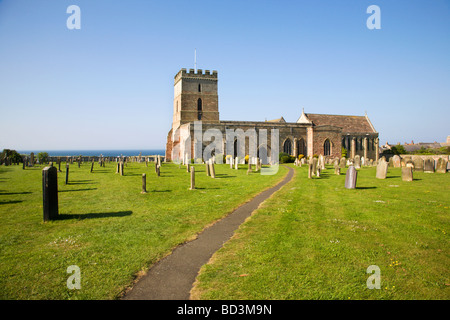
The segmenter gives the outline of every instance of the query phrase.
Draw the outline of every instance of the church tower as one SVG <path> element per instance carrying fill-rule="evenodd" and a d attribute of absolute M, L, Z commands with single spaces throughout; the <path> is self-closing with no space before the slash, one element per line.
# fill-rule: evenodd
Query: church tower
<path fill-rule="evenodd" d="M 205 70 L 204 74 L 202 69 L 198 69 L 196 73 L 193 69 L 189 69 L 189 73 L 183 68 L 178 72 L 174 78 L 174 106 L 172 131 L 186 123 L 200 120 L 206 123 L 219 123 L 218 98 L 218 82 L 217 71 Z"/>

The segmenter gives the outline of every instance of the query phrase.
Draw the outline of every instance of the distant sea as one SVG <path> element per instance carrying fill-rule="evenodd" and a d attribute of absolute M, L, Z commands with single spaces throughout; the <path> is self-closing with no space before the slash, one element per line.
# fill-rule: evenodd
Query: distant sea
<path fill-rule="evenodd" d="M 106 156 L 110 157 L 123 156 L 137 156 L 141 153 L 142 156 L 153 155 L 165 155 L 165 149 L 136 149 L 134 150 L 17 150 L 17 153 L 29 155 L 32 151 L 36 155 L 40 152 L 47 152 L 49 156 L 80 156 L 78 155 L 87 156 Z"/>

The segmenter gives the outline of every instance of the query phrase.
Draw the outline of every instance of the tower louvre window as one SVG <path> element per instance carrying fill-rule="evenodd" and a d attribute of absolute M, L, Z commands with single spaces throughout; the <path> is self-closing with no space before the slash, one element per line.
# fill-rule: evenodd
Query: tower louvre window
<path fill-rule="evenodd" d="M 203 92 L 201 91 L 202 87 L 201 89 L 201 84 L 198 84 L 198 92 Z"/>

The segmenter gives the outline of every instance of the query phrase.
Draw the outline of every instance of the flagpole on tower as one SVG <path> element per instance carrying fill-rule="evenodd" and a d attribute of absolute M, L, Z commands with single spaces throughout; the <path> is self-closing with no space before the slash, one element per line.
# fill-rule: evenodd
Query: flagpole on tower
<path fill-rule="evenodd" d="M 195 47 L 194 56 L 194 65 L 195 73 L 197 73 L 197 64 L 196 53 L 196 49 Z"/>

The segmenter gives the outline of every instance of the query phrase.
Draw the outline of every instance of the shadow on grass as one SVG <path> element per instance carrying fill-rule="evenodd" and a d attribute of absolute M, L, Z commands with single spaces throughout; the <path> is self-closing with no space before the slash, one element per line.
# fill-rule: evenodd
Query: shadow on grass
<path fill-rule="evenodd" d="M 0 201 L 0 205 L 7 204 L 12 204 L 24 202 L 21 200 L 11 200 L 9 201 Z"/>
<path fill-rule="evenodd" d="M 121 217 L 128 216 L 132 214 L 132 211 L 121 211 L 117 212 L 111 212 L 97 213 L 77 214 L 59 214 L 57 220 L 66 220 L 75 219 L 80 220 L 89 219 L 102 218 L 117 217 Z"/>
<path fill-rule="evenodd" d="M 236 176 L 232 176 L 225 174 L 216 174 L 215 177 L 218 178 L 222 179 L 227 178 L 236 178 Z M 259 173 L 257 172 L 252 172 L 255 173 Z"/>
<path fill-rule="evenodd" d="M 86 184 L 95 184 L 98 182 L 94 182 L 91 180 L 75 180 L 73 181 L 69 181 L 68 183 L 69 185 Z"/>
<path fill-rule="evenodd" d="M 395 178 L 400 178 L 400 176 L 386 176 L 386 179 Z"/>
<path fill-rule="evenodd" d="M 61 190 L 57 191 L 60 193 L 61 192 L 71 192 L 84 191 L 97 190 L 97 188 L 87 188 L 83 189 L 69 190 Z"/>
<path fill-rule="evenodd" d="M 373 186 L 371 187 L 356 187 L 356 189 L 360 190 L 371 189 L 375 189 L 378 187 Z"/>
<path fill-rule="evenodd" d="M 172 192 L 172 190 L 154 190 L 149 192 L 158 192 L 156 193 L 161 192 Z"/>
<path fill-rule="evenodd" d="M 0 195 L 19 195 L 26 194 L 30 194 L 33 192 L 9 192 L 11 193 L 5 192 L 0 192 Z"/>

